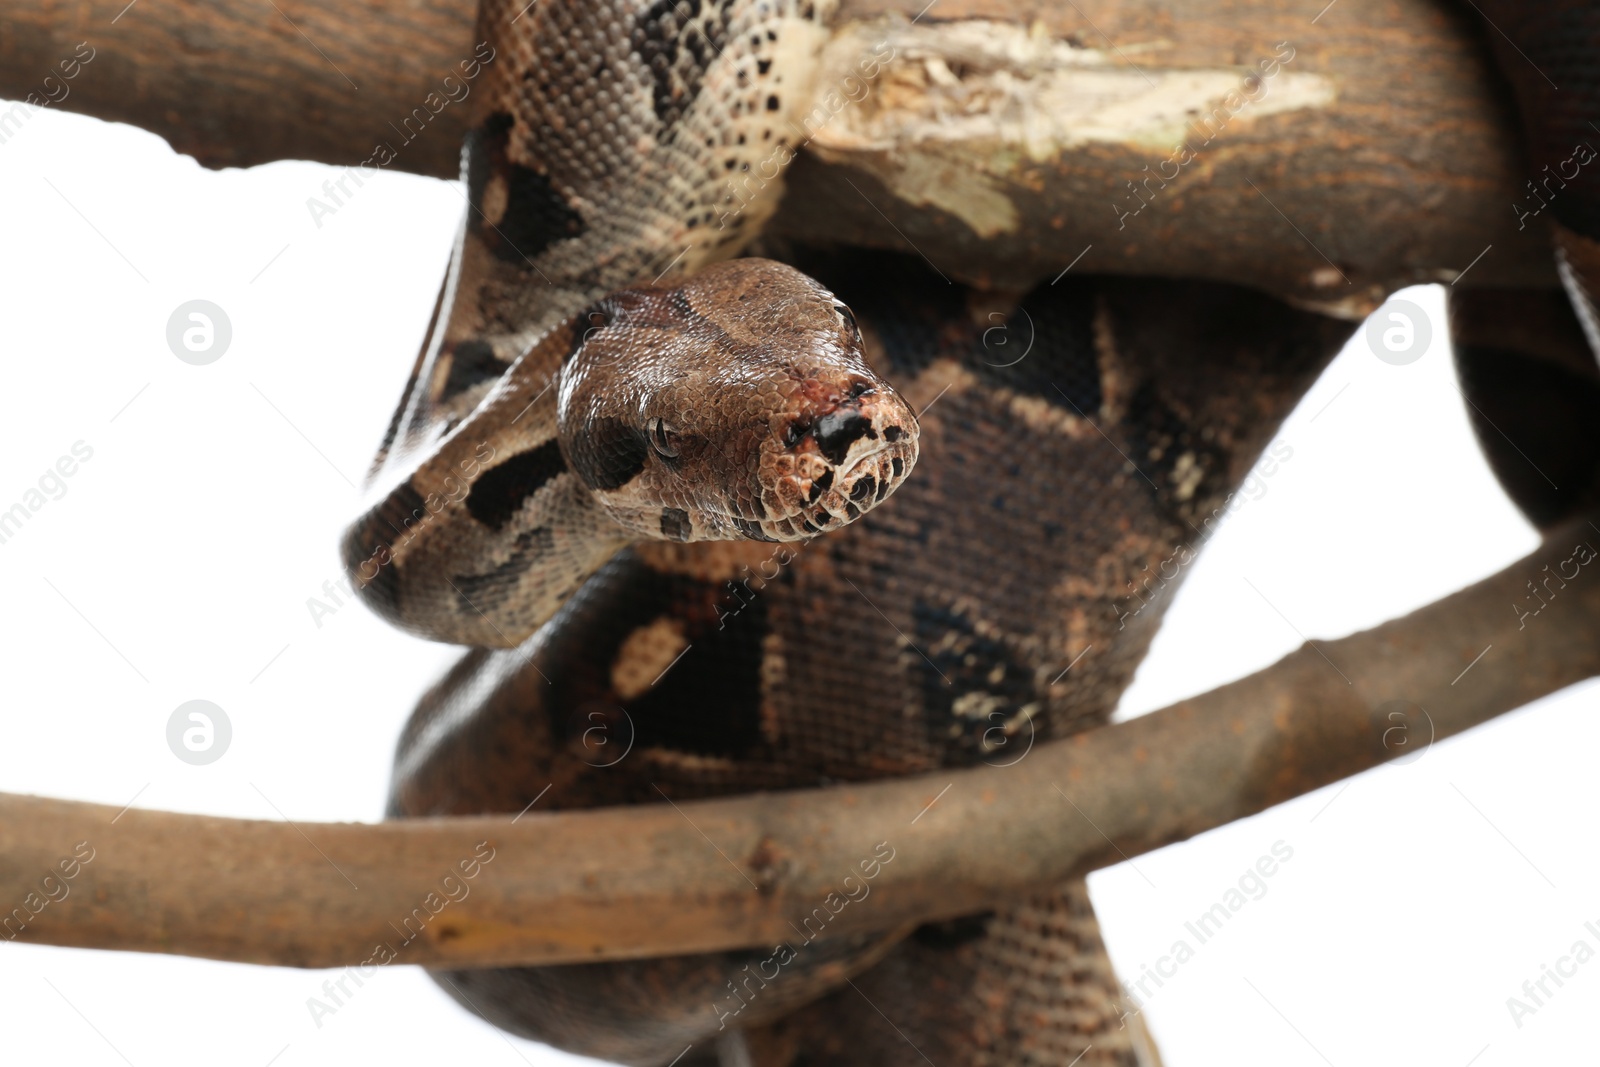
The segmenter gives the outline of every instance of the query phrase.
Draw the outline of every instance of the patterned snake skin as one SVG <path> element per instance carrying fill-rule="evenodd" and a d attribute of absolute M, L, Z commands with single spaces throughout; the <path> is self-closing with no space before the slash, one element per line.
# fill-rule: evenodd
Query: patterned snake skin
<path fill-rule="evenodd" d="M 1211 283 L 1067 276 L 1019 295 L 982 292 L 951 283 L 916 256 L 767 243 L 758 251 L 804 270 L 854 310 L 867 363 L 919 413 L 921 458 L 897 493 L 841 529 L 798 543 L 648 541 L 617 553 L 517 649 L 473 649 L 422 700 L 401 738 L 389 810 L 394 817 L 568 809 L 803 787 L 1025 758 L 1028 746 L 1103 724 L 1144 654 L 1187 564 L 1280 423 L 1353 328 L 1250 291 Z M 500 55 L 465 161 L 472 204 L 431 332 L 377 465 L 379 485 L 439 447 L 440 437 L 477 411 L 524 349 L 618 287 L 688 276 L 749 249 L 780 193 L 785 119 L 804 107 L 830 4 L 779 0 L 610 0 L 588 5 L 546 0 L 530 8 L 485 0 L 479 24 Z M 1157 1062 L 1136 1014 L 1126 1011 L 1083 882 L 958 921 L 910 929 L 886 913 L 879 935 L 831 938 L 805 915 L 783 946 L 638 962 L 439 972 L 440 984 L 466 1006 L 507 1030 L 577 1052 L 629 1064 L 1132 1066 Z M 1566 280 L 1580 298 L 1596 277 L 1594 200 L 1577 197 L 1560 220 Z M 1550 346 L 1571 352 L 1573 329 L 1560 325 Z M 386 535 L 369 522 L 360 547 L 370 552 Z M 865 861 L 893 862 L 893 840 Z M 729 174 L 761 177 L 730 193 Z"/>

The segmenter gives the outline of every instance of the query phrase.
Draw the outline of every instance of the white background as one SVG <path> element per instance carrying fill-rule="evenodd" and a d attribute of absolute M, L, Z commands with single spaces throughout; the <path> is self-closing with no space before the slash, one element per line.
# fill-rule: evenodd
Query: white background
<path fill-rule="evenodd" d="M 302 162 L 209 173 L 146 132 L 37 111 L 0 149 L 0 200 L 7 216 L 0 279 L 0 343 L 7 380 L 0 511 L 15 503 L 80 439 L 94 455 L 0 552 L 0 646 L 7 650 L 0 789 L 124 805 L 305 822 L 379 818 L 396 734 L 418 694 L 458 652 L 401 636 L 355 605 L 313 623 L 306 602 L 340 574 L 334 548 L 425 327 L 463 201 L 456 184 L 385 173 L 315 226 L 305 204 L 335 172 Z M 1517 1028 L 1505 1001 L 1579 939 L 1600 915 L 1600 867 L 1588 842 L 1600 690 L 1584 685 L 1433 748 L 1416 764 L 1383 768 L 1090 879 L 1119 973 L 1134 981 L 1220 897 L 1278 840 L 1294 852 L 1251 902 L 1149 999 L 1145 1010 L 1170 1065 L 1569 1064 L 1591 1054 L 1600 962 L 1590 963 Z M 1420 361 L 1400 368 L 1376 360 L 1358 335 L 1280 434 L 1294 453 L 1215 537 L 1192 572 L 1122 710 L 1136 714 L 1262 668 L 1310 637 L 1336 637 L 1405 612 L 1499 569 L 1536 543 L 1487 473 L 1453 387 L 1438 289 L 1405 293 L 1431 312 L 1436 342 Z M 560 1063 L 572 1058 L 501 1036 L 446 999 L 417 969 L 387 968 L 318 1027 L 306 1009 L 325 973 L 0 943 L 0 1058 L 17 1063 L 136 1064 Z M 165 725 L 175 706 L 197 697 L 217 702 L 233 722 L 232 747 L 212 766 L 186 766 L 166 748 Z M 165 342 L 169 314 L 196 297 L 221 305 L 233 324 L 231 348 L 209 367 L 180 363 Z"/>

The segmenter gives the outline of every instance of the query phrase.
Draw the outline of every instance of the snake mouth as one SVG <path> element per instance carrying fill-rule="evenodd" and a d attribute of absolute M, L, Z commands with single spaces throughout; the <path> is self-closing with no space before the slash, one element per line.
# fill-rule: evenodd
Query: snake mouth
<path fill-rule="evenodd" d="M 765 439 L 751 494 L 723 497 L 715 519 L 734 536 L 768 542 L 804 541 L 853 522 L 888 497 L 909 474 L 917 458 L 919 429 L 915 414 L 888 384 L 864 376 L 852 382 L 814 385 L 819 396 L 809 398 Z"/>
<path fill-rule="evenodd" d="M 809 478 L 809 491 L 802 496 L 799 506 L 780 516 L 773 515 L 762 522 L 734 519 L 734 524 L 747 538 L 772 541 L 804 541 L 853 522 L 888 497 L 910 473 L 917 456 L 915 436 L 902 435 L 897 441 L 879 442 L 852 457 L 845 468 L 826 467 Z"/>
<path fill-rule="evenodd" d="M 840 471 L 836 478 L 839 494 L 854 500 L 858 496 L 871 496 L 874 503 L 884 498 L 891 489 L 896 478 L 886 480 L 875 476 L 900 451 L 892 444 L 883 444 L 875 447 L 856 458 L 846 470 Z M 873 479 L 875 484 L 868 486 L 867 479 Z"/>
<path fill-rule="evenodd" d="M 784 520 L 786 539 L 804 540 L 853 522 L 887 498 L 909 474 L 917 458 L 919 430 L 914 414 L 891 388 L 857 391 L 811 424 L 809 439 L 802 443 L 795 460 L 802 493 Z"/>

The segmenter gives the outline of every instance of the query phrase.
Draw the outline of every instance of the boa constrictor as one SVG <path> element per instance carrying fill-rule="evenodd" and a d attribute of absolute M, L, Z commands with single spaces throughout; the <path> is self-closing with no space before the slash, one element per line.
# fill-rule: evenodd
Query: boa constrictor
<path fill-rule="evenodd" d="M 758 242 L 782 186 L 771 163 L 793 155 L 792 118 L 807 106 L 830 0 L 544 0 L 534 5 L 484 0 L 479 27 L 498 53 L 463 159 L 470 206 L 423 350 L 373 471 L 379 501 L 346 535 L 343 554 L 369 605 L 410 632 L 474 647 L 421 702 L 401 738 L 389 811 L 399 817 L 650 803 L 1023 759 L 1029 744 L 1103 724 L 1147 648 L 1174 583 L 1289 409 L 1349 335 L 1350 326 L 1239 288 L 1210 283 L 1065 277 L 1024 294 L 994 294 L 952 283 L 917 256 Z M 833 938 L 808 918 L 784 946 L 659 960 L 440 973 L 448 992 L 498 1026 L 559 1047 L 630 1064 L 1134 1065 L 1155 1057 L 1110 965 L 1081 881 L 962 920 L 908 929 L 886 914 L 879 935 Z M 892 863 L 894 841 L 866 859 Z"/>

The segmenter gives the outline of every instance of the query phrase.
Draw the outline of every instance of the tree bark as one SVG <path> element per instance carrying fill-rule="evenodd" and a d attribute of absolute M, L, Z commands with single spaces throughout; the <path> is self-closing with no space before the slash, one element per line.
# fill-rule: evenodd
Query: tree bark
<path fill-rule="evenodd" d="M 36 943 L 183 954 L 246 962 L 312 967 L 389 962 L 475 966 L 632 958 L 776 943 L 794 934 L 793 922 L 848 895 L 859 899 L 830 919 L 830 935 L 958 916 L 1206 831 L 1398 756 L 1415 758 L 1432 743 L 1600 672 L 1600 527 L 1593 516 L 1561 526 L 1530 556 L 1469 588 L 1374 630 L 1301 648 L 1263 672 L 1138 719 L 1037 747 L 1014 764 L 823 789 L 568 813 L 402 821 L 368 825 L 243 821 L 0 794 L 0 935 Z M 1528 598 L 1529 582 L 1542 582 L 1546 597 Z"/>
<path fill-rule="evenodd" d="M 394 129 L 432 93 L 441 93 L 442 80 L 473 55 L 476 0 L 346 0 L 327 4 L 296 0 L 79 0 L 14 0 L 0 9 L 0 99 L 60 101 L 49 106 L 150 129 L 209 168 L 244 167 L 287 158 L 345 165 L 367 159 L 380 139 L 400 148 L 396 169 L 442 177 L 457 175 L 466 108 L 452 104 L 434 115 L 409 144 Z M 70 79 L 60 63 L 73 58 L 82 41 L 95 53 Z"/>
<path fill-rule="evenodd" d="M 795 134 L 804 147 L 788 173 L 789 194 L 769 230 L 777 236 L 919 252 L 949 277 L 1000 288 L 1022 289 L 1065 270 L 1198 277 L 1242 283 L 1340 315 L 1359 316 L 1400 285 L 1467 277 L 1466 285 L 1555 286 L 1543 219 L 1520 217 L 1516 204 L 1530 205 L 1518 132 L 1470 7 L 1441 0 L 1331 6 L 1316 17 L 1283 0 L 1086 0 L 1064 5 L 1016 0 L 841 0 L 813 115 Z M 0 13 L 0 96 L 39 99 L 46 74 L 69 90 L 59 107 L 151 128 L 210 166 L 243 166 L 289 157 L 349 166 L 370 157 L 380 139 L 396 146 L 395 168 L 453 178 L 471 100 L 434 110 L 425 103 L 475 50 L 472 0 L 351 0 L 327 7 L 304 0 L 142 0 L 124 11 L 123 0 L 16 0 Z M 97 56 L 67 83 L 56 69 L 85 40 Z"/>

